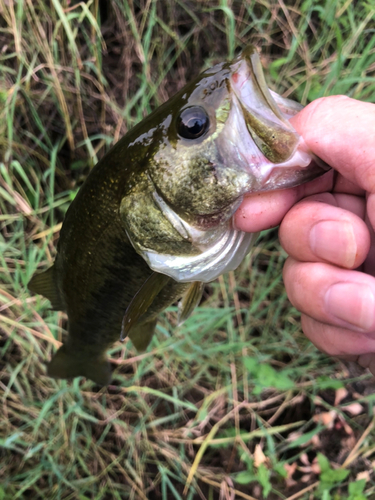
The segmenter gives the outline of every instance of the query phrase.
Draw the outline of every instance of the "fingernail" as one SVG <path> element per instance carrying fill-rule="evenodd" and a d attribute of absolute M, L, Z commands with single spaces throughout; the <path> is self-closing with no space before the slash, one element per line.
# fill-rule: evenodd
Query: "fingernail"
<path fill-rule="evenodd" d="M 314 225 L 310 232 L 310 247 L 313 252 L 319 259 L 323 259 L 346 268 L 350 268 L 354 265 L 357 252 L 357 246 L 352 225 L 350 222 L 342 221 L 321 221 Z"/>
<path fill-rule="evenodd" d="M 375 298 L 370 286 L 353 283 L 337 283 L 328 289 L 325 296 L 325 305 L 327 313 L 356 327 L 366 330 L 372 329 L 375 321 Z"/>

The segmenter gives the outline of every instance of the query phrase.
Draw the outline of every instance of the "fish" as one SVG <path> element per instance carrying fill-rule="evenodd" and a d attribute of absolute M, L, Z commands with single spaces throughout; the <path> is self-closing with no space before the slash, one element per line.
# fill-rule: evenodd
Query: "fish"
<path fill-rule="evenodd" d="M 120 338 L 129 337 L 137 351 L 144 351 L 152 340 L 159 313 L 179 299 L 179 322 L 185 321 L 200 301 L 204 284 L 237 267 L 250 250 L 256 235 L 240 231 L 234 226 L 233 216 L 246 194 L 294 187 L 325 173 L 330 168 L 307 149 L 302 137 L 295 131 L 289 121 L 303 106 L 283 97 L 267 87 L 258 52 L 253 46 L 248 46 L 234 59 L 217 64 L 199 75 L 121 138 L 94 167 L 67 210 L 60 234 L 54 265 L 42 273 L 34 275 L 28 285 L 30 291 L 44 296 L 50 300 L 52 309 L 66 311 L 68 318 L 68 336 L 46 367 L 48 375 L 55 378 L 73 378 L 82 375 L 100 385 L 110 384 L 111 370 L 106 351 Z"/>

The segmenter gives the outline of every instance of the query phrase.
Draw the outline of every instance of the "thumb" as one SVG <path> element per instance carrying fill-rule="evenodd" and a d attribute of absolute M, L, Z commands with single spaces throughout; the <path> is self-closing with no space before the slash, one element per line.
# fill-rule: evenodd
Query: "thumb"
<path fill-rule="evenodd" d="M 375 193 L 375 142 L 374 138 L 375 124 L 375 104 L 363 102 L 343 96 L 332 96 L 315 100 L 290 120 L 294 127 L 303 137 L 308 147 L 318 156 L 349 180 L 368 192 Z"/>

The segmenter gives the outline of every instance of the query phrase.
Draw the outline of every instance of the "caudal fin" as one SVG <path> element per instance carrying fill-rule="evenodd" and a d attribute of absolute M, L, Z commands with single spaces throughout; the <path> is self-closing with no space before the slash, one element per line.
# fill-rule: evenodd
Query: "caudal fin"
<path fill-rule="evenodd" d="M 111 378 L 111 370 L 109 362 L 104 355 L 89 358 L 85 357 L 85 353 L 71 352 L 67 349 L 65 345 L 62 345 L 53 357 L 51 361 L 47 366 L 47 371 L 48 375 L 54 378 L 58 378 L 67 379 L 79 376 L 84 376 L 90 379 L 100 385 L 109 385 Z"/>

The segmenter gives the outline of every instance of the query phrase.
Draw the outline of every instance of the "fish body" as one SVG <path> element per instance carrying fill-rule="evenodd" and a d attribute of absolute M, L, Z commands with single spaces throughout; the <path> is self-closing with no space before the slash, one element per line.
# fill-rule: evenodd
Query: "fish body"
<path fill-rule="evenodd" d="M 295 186 L 323 174 L 327 167 L 307 151 L 303 141 L 287 120 L 302 108 L 296 103 L 282 98 L 267 88 L 257 53 L 251 46 L 233 61 L 219 64 L 204 72 L 127 133 L 94 167 L 67 211 L 61 231 L 54 265 L 43 273 L 33 276 L 28 289 L 50 298 L 53 308 L 67 312 L 69 322 L 67 339 L 48 365 L 48 374 L 58 378 L 68 378 L 83 375 L 102 385 L 110 381 L 110 370 L 105 351 L 120 337 L 128 335 L 138 350 L 144 350 L 151 339 L 159 313 L 182 296 L 180 320 L 188 316 L 201 297 L 202 284 L 239 265 L 254 240 L 254 236 L 235 230 L 231 218 L 246 194 Z"/>

